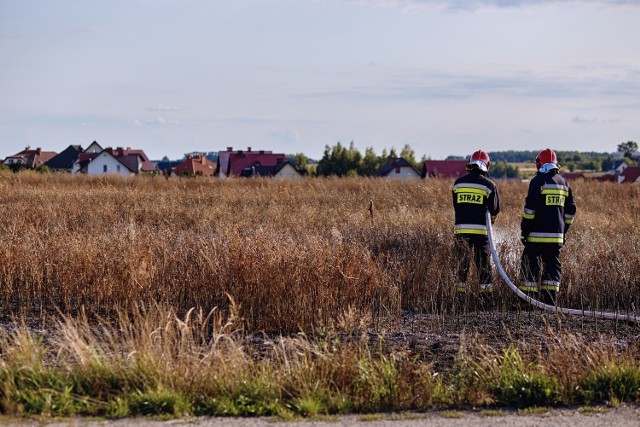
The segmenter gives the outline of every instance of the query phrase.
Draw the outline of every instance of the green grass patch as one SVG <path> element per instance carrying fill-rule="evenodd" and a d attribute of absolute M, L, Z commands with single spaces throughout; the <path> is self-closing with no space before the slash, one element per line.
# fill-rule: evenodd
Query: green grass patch
<path fill-rule="evenodd" d="M 463 413 L 459 411 L 453 410 L 444 410 L 439 412 L 439 415 L 444 418 L 448 418 L 453 419 L 461 418 L 463 417 Z"/>
<path fill-rule="evenodd" d="M 499 376 L 496 381 L 493 390 L 498 400 L 502 403 L 508 406 L 523 407 L 552 405 L 557 402 L 558 394 L 558 382 L 556 378 L 550 377 L 540 372 L 537 367 L 531 364 L 525 364 L 519 352 L 514 348 L 505 350 L 500 372 Z"/>
<path fill-rule="evenodd" d="M 606 408 L 597 406 L 584 406 L 577 409 L 580 414 L 586 415 L 599 414 L 604 414 L 610 411 Z"/>
<path fill-rule="evenodd" d="M 621 402 L 636 403 L 640 401 L 640 366 L 621 366 L 613 365 L 602 367 L 589 374 L 581 384 L 577 391 L 578 396 L 587 404 L 596 403 L 603 403 L 612 406 L 618 406 Z"/>
<path fill-rule="evenodd" d="M 480 411 L 480 415 L 486 417 L 499 417 L 506 416 L 507 412 L 503 410 L 487 409 Z"/>
<path fill-rule="evenodd" d="M 551 410 L 551 408 L 547 407 L 537 407 L 533 407 L 521 408 L 517 410 L 517 415 L 523 416 L 530 415 L 544 415 L 548 414 Z"/>
<path fill-rule="evenodd" d="M 588 365 L 576 376 L 564 376 L 562 386 L 544 365 L 545 357 L 537 357 L 535 362 L 525 361 L 517 349 L 510 348 L 502 352 L 466 352 L 463 344 L 453 367 L 443 372 L 434 372 L 431 365 L 413 356 L 381 350 L 381 345 L 370 345 L 366 341 L 341 343 L 332 337 L 313 340 L 306 338 L 284 339 L 275 345 L 273 354 L 257 358 L 231 336 L 217 337 L 197 337 L 198 331 L 208 330 L 200 323 L 192 324 L 168 314 L 158 317 L 170 320 L 159 326 L 145 318 L 128 320 L 133 323 L 114 326 L 117 331 L 148 331 L 148 337 L 140 332 L 118 340 L 118 332 L 105 333 L 106 325 L 100 331 L 85 324 L 64 324 L 64 332 L 45 342 L 24 329 L 0 333 L 0 415 L 17 416 L 71 417 L 76 416 L 116 418 L 135 416 L 174 418 L 185 416 L 272 416 L 280 420 L 311 419 L 339 414 L 367 414 L 365 420 L 385 415 L 393 419 L 408 419 L 437 408 L 441 417 L 456 418 L 463 416 L 462 409 L 483 408 L 481 416 L 503 416 L 503 411 L 492 409 L 505 406 L 521 408 L 520 414 L 541 414 L 557 404 L 605 404 L 611 406 L 638 402 L 640 398 L 640 369 L 628 355 L 619 356 L 620 362 Z M 559 389 L 569 396 L 560 402 Z"/>

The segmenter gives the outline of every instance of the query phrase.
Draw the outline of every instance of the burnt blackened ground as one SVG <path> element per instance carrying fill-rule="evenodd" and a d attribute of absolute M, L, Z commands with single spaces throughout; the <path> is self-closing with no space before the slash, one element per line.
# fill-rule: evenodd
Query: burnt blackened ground
<path fill-rule="evenodd" d="M 569 336 L 577 343 L 594 343 L 620 353 L 630 349 L 640 349 L 640 324 L 617 320 L 609 320 L 547 312 L 536 308 L 512 304 L 486 309 L 474 303 L 451 308 L 448 312 L 436 313 L 419 313 L 406 311 L 377 321 L 366 330 L 310 333 L 305 334 L 310 340 L 318 340 L 339 338 L 343 342 L 358 342 L 364 338 L 373 348 L 380 348 L 385 352 L 400 352 L 432 364 L 435 372 L 444 372 L 452 369 L 456 356 L 461 348 L 479 345 L 498 351 L 513 346 L 524 352 L 543 353 Z M 58 325 L 53 317 L 27 316 L 19 320 L 7 317 L 0 318 L 0 325 L 6 332 L 22 325 L 47 342 L 51 331 Z M 244 335 L 245 348 L 255 357 L 269 357 L 273 344 L 281 335 L 270 333 L 252 333 Z"/>
<path fill-rule="evenodd" d="M 391 350 L 407 352 L 416 355 L 421 359 L 433 363 L 435 371 L 449 370 L 452 366 L 456 355 L 462 346 L 479 344 L 499 351 L 513 345 L 526 352 L 545 352 L 551 345 L 568 336 L 572 336 L 579 343 L 595 342 L 620 352 L 636 347 L 640 347 L 640 324 L 546 312 L 536 308 L 524 309 L 519 308 L 510 310 L 465 310 L 444 314 L 425 314 L 405 312 L 398 321 L 390 322 L 384 325 L 384 330 L 371 339 L 381 339 L 385 347 Z"/>

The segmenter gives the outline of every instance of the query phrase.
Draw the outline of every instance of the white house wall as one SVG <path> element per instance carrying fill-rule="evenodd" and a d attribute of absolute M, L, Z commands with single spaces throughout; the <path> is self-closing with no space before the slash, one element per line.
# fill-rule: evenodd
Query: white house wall
<path fill-rule="evenodd" d="M 291 164 L 287 164 L 281 168 L 279 172 L 273 176 L 274 178 L 279 179 L 298 180 L 302 180 L 302 176 Z"/>
<path fill-rule="evenodd" d="M 398 179 L 403 180 L 410 180 L 419 179 L 422 177 L 415 170 L 409 167 L 401 167 L 398 172 L 396 168 L 395 168 L 389 172 L 386 178 Z"/>
<path fill-rule="evenodd" d="M 103 150 L 101 146 L 95 142 L 93 142 L 83 152 L 88 153 L 98 153 L 102 151 Z"/>
<path fill-rule="evenodd" d="M 92 159 L 87 168 L 87 174 L 91 175 L 118 174 L 124 176 L 128 176 L 133 173 L 125 166 L 108 153 L 104 152 Z"/>

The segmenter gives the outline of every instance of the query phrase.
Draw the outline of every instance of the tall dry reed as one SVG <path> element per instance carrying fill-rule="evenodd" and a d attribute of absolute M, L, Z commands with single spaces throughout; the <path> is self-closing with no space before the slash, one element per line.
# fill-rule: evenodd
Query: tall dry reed
<path fill-rule="evenodd" d="M 453 298 L 453 214 L 449 181 L 396 182 L 382 179 L 308 179 L 298 183 L 264 179 L 189 179 L 169 180 L 159 177 L 124 178 L 4 173 L 0 175 L 0 307 L 5 315 L 25 315 L 36 321 L 58 310 L 72 315 L 83 310 L 90 315 L 113 316 L 118 310 L 157 304 L 173 307 L 180 314 L 192 308 L 228 310 L 229 295 L 237 302 L 248 331 L 286 332 L 332 328 L 347 310 L 376 322 L 405 310 L 441 313 L 451 309 Z M 584 309 L 632 310 L 640 304 L 639 187 L 606 183 L 574 183 L 578 213 L 563 254 L 564 268 L 560 304 Z M 520 217 L 528 185 L 517 182 L 498 182 L 503 209 L 495 226 L 502 261 L 512 278 L 516 279 L 521 248 L 518 241 Z M 499 293 L 503 301 L 512 298 L 504 286 Z"/>

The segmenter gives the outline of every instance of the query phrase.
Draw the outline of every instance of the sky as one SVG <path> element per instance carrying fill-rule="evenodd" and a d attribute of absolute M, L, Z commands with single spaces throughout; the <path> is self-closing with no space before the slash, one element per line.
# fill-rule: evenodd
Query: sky
<path fill-rule="evenodd" d="M 418 158 L 444 159 L 449 155 L 467 155 L 480 148 L 488 151 L 544 149 L 613 152 L 621 142 L 640 140 L 640 0 L 116 0 L 0 0 L 0 159 L 29 147 L 60 152 L 72 143 L 86 147 L 94 140 L 104 146 L 142 148 L 151 159 L 179 159 L 187 152 L 253 148 L 289 154 L 300 153 L 319 160 L 326 146 L 354 144 L 362 153 L 370 146 L 378 153 L 409 144 Z"/>

